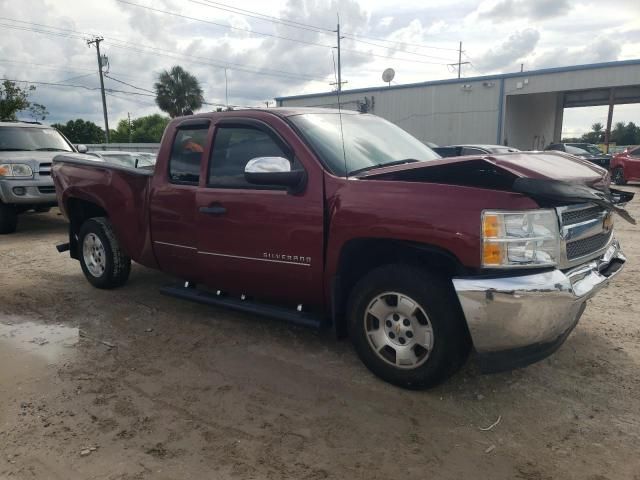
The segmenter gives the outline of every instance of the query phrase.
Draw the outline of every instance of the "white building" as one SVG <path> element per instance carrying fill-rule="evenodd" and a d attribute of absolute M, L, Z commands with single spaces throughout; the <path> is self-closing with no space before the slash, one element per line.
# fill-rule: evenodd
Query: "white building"
<path fill-rule="evenodd" d="M 614 104 L 640 103 L 640 59 L 574 66 L 477 77 L 348 90 L 343 90 L 340 95 L 341 108 L 366 110 L 397 124 L 424 142 L 434 142 L 440 145 L 463 144 L 503 144 L 522 149 L 542 149 L 550 143 L 560 141 L 564 108 L 584 106 L 609 105 L 611 114 Z M 337 92 L 320 93 L 276 98 L 278 106 L 306 106 L 338 108 Z"/>

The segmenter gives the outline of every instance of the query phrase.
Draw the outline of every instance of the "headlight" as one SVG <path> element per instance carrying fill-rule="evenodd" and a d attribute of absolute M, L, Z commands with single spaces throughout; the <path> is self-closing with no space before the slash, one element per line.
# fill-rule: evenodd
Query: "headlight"
<path fill-rule="evenodd" d="M 555 210 L 509 211 L 487 211 L 482 212 L 482 267 L 487 268 L 551 266 L 556 264 L 560 254 L 560 239 L 557 216 Z"/>
<path fill-rule="evenodd" d="M 33 177 L 33 172 L 32 168 L 28 165 L 24 164 L 0 164 L 0 177 Z"/>

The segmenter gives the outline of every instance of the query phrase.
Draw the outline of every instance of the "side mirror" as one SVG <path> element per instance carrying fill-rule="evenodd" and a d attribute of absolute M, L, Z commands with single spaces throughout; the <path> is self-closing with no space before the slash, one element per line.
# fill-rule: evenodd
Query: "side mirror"
<path fill-rule="evenodd" d="M 301 193 L 306 185 L 306 172 L 303 170 L 291 170 L 291 162 L 285 158 L 281 157 L 258 157 L 249 161 L 245 167 L 245 177 L 248 183 L 259 185 L 274 185 L 287 187 L 290 193 Z"/>
<path fill-rule="evenodd" d="M 78 144 L 77 146 L 76 144 L 76 148 L 79 153 L 87 153 L 88 151 L 88 149 L 86 145 L 82 144 Z"/>

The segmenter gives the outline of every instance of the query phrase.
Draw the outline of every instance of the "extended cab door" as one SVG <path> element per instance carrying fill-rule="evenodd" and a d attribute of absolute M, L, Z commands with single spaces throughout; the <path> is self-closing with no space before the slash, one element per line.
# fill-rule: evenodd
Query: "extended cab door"
<path fill-rule="evenodd" d="M 205 185 L 198 189 L 196 201 L 198 262 L 201 276 L 209 287 L 236 294 L 244 294 L 260 299 L 271 299 L 292 304 L 321 304 L 323 292 L 323 179 L 322 172 L 302 143 L 282 120 L 274 116 L 268 123 L 249 118 L 224 118 L 216 123 Z M 265 156 L 277 156 L 287 158 L 295 168 L 305 168 L 308 178 L 306 188 L 301 192 L 293 194 L 282 187 L 251 185 L 245 179 L 244 170 L 248 160 Z"/>
<path fill-rule="evenodd" d="M 212 130 L 209 119 L 196 118 L 183 121 L 176 129 L 171 142 L 170 150 L 160 152 L 159 156 L 169 157 L 167 162 L 157 167 L 166 169 L 156 173 L 150 194 L 150 221 L 154 252 L 162 270 L 187 280 L 198 281 L 196 267 L 198 259 L 196 229 L 196 196 L 202 173 L 205 169 Z"/>

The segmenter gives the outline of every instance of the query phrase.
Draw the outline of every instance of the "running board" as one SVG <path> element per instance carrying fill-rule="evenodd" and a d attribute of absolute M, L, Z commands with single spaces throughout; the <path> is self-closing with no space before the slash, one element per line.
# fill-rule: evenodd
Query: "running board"
<path fill-rule="evenodd" d="M 297 311 L 278 306 L 230 297 L 216 295 L 198 289 L 180 286 L 167 286 L 161 288 L 160 292 L 165 295 L 171 296 L 204 304 L 228 308 L 234 310 L 282 320 L 297 325 L 311 328 L 320 329 L 324 323 L 321 315 Z"/>

